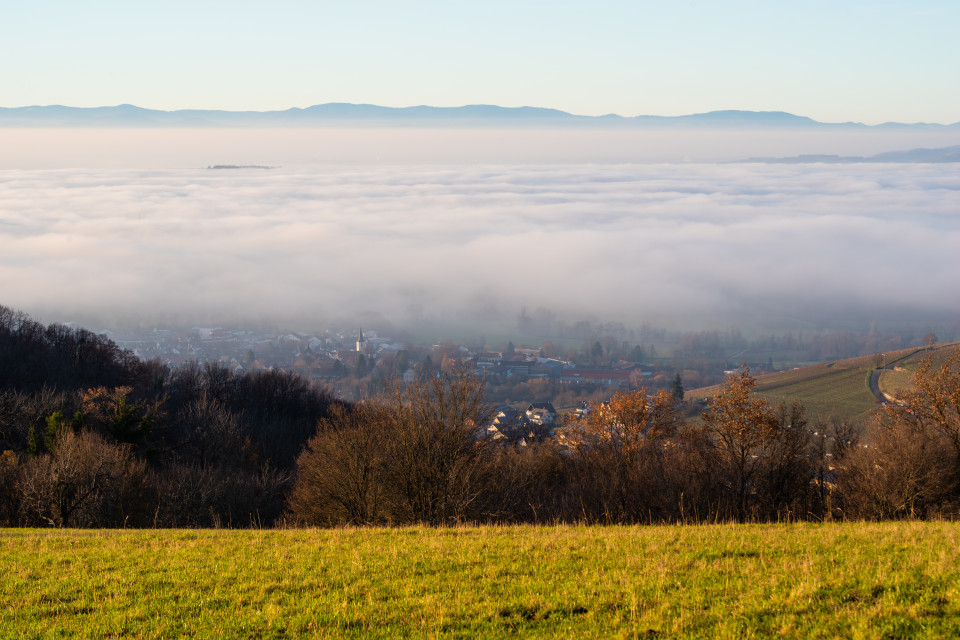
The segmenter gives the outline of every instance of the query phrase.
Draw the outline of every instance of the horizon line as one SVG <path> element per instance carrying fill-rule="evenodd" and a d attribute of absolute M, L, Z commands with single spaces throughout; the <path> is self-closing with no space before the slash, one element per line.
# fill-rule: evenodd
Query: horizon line
<path fill-rule="evenodd" d="M 872 124 L 857 120 L 835 121 L 823 121 L 789 111 L 761 109 L 717 109 L 672 115 L 649 114 L 625 115 L 612 112 L 598 115 L 590 115 L 575 113 L 556 108 L 529 105 L 507 106 L 490 103 L 474 103 L 451 106 L 439 106 L 427 104 L 419 104 L 396 107 L 373 103 L 333 101 L 313 104 L 302 107 L 295 106 L 277 109 L 209 108 L 197 108 L 191 107 L 168 109 L 145 107 L 131 103 L 121 103 L 113 105 L 79 106 L 64 104 L 35 104 L 10 107 L 0 106 L 0 110 L 11 111 L 57 108 L 91 110 L 129 108 L 141 111 L 170 114 L 186 112 L 223 113 L 236 115 L 251 114 L 280 114 L 290 112 L 305 111 L 318 107 L 336 106 L 372 108 L 395 111 L 404 111 L 420 109 L 430 109 L 442 111 L 451 111 L 473 108 L 485 108 L 516 112 L 527 110 L 531 111 L 550 112 L 557 116 L 591 120 L 616 119 L 629 120 L 650 118 L 666 120 L 725 114 L 778 115 L 825 125 L 856 125 L 870 127 L 889 125 L 902 125 L 915 126 L 930 125 L 947 127 L 960 124 L 960 120 L 952 122 L 937 122 L 927 121 L 905 122 L 889 120 Z"/>

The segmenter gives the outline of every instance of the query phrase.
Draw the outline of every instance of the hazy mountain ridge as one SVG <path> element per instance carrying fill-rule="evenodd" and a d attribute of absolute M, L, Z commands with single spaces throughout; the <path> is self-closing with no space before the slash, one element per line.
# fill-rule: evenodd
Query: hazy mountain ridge
<path fill-rule="evenodd" d="M 837 164 L 864 163 L 947 163 L 960 162 L 960 145 L 938 148 L 918 148 L 885 152 L 866 157 L 860 156 L 844 156 L 824 154 L 811 154 L 788 157 L 762 157 L 748 158 L 745 162 L 757 163 L 782 164 L 824 163 Z"/>
<path fill-rule="evenodd" d="M 0 107 L 0 127 L 216 127 L 349 125 L 434 126 L 458 125 L 477 126 L 530 125 L 649 128 L 786 128 L 887 129 L 891 128 L 960 129 L 960 122 L 948 125 L 924 123 L 889 123 L 870 125 L 855 122 L 827 123 L 781 111 L 725 110 L 679 116 L 642 115 L 629 117 L 613 114 L 598 116 L 577 115 L 554 109 L 535 107 L 504 107 L 493 105 L 469 105 L 457 107 L 436 107 L 424 105 L 398 108 L 367 104 L 327 103 L 308 107 L 274 111 L 235 111 L 190 109 L 167 111 L 142 108 L 128 104 L 92 108 L 57 105 L 8 108 Z"/>

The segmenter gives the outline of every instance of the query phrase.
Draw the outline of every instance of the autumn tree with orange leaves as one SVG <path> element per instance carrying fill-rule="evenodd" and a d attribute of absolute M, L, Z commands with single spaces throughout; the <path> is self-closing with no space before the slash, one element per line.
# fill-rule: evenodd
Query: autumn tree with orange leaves
<path fill-rule="evenodd" d="M 616 522 L 658 521 L 667 519 L 674 498 L 670 485 L 669 457 L 673 440 L 682 424 L 682 418 L 677 414 L 675 400 L 668 391 L 662 391 L 651 397 L 645 388 L 637 391 L 617 392 L 607 403 L 595 402 L 584 416 L 568 423 L 564 437 L 573 454 L 572 461 L 574 483 L 581 494 L 582 517 L 591 521 Z"/>
<path fill-rule="evenodd" d="M 712 440 L 721 487 L 726 495 L 719 513 L 743 521 L 753 518 L 772 518 L 792 509 L 809 486 L 809 434 L 801 405 L 771 407 L 765 400 L 752 397 L 751 392 L 757 382 L 744 365 L 724 383 L 722 390 L 708 401 L 707 409 L 702 415 L 705 430 Z"/>

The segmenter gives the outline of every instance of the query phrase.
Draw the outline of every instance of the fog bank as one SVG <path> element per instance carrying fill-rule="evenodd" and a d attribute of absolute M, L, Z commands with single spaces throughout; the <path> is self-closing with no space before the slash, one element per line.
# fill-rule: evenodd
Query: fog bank
<path fill-rule="evenodd" d="M 220 164 L 304 167 L 324 165 L 377 167 L 398 164 L 490 164 L 677 163 L 732 162 L 754 157 L 830 154 L 845 156 L 868 156 L 883 152 L 923 147 L 936 148 L 960 144 L 960 128 L 928 129 L 720 129 L 538 129 L 426 129 L 422 128 L 232 129 L 0 129 L 0 169 L 43 169 L 66 168 L 134 169 L 194 168 Z"/>
<path fill-rule="evenodd" d="M 960 178 L 952 165 L 477 165 L 448 166 L 323 167 L 217 170 L 0 170 L 0 304 L 28 311 L 48 321 L 114 316 L 265 319 L 307 329 L 365 310 L 379 312 L 400 326 L 426 321 L 482 328 L 515 327 L 519 309 L 545 307 L 572 319 L 590 316 L 628 322 L 670 322 L 709 328 L 732 322 L 752 326 L 845 319 L 924 319 L 960 313 L 960 300 L 953 293 L 959 280 Z"/>

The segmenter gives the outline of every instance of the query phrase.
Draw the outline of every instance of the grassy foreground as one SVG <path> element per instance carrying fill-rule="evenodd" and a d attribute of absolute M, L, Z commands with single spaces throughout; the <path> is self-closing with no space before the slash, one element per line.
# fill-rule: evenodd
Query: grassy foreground
<path fill-rule="evenodd" d="M 949 523 L 888 523 L 631 527 L 470 527 L 451 529 L 240 531 L 96 531 L 0 530 L 0 637 L 284 638 L 293 637 L 761 637 L 779 635 L 814 638 L 953 637 L 960 635 L 960 525 Z"/>

